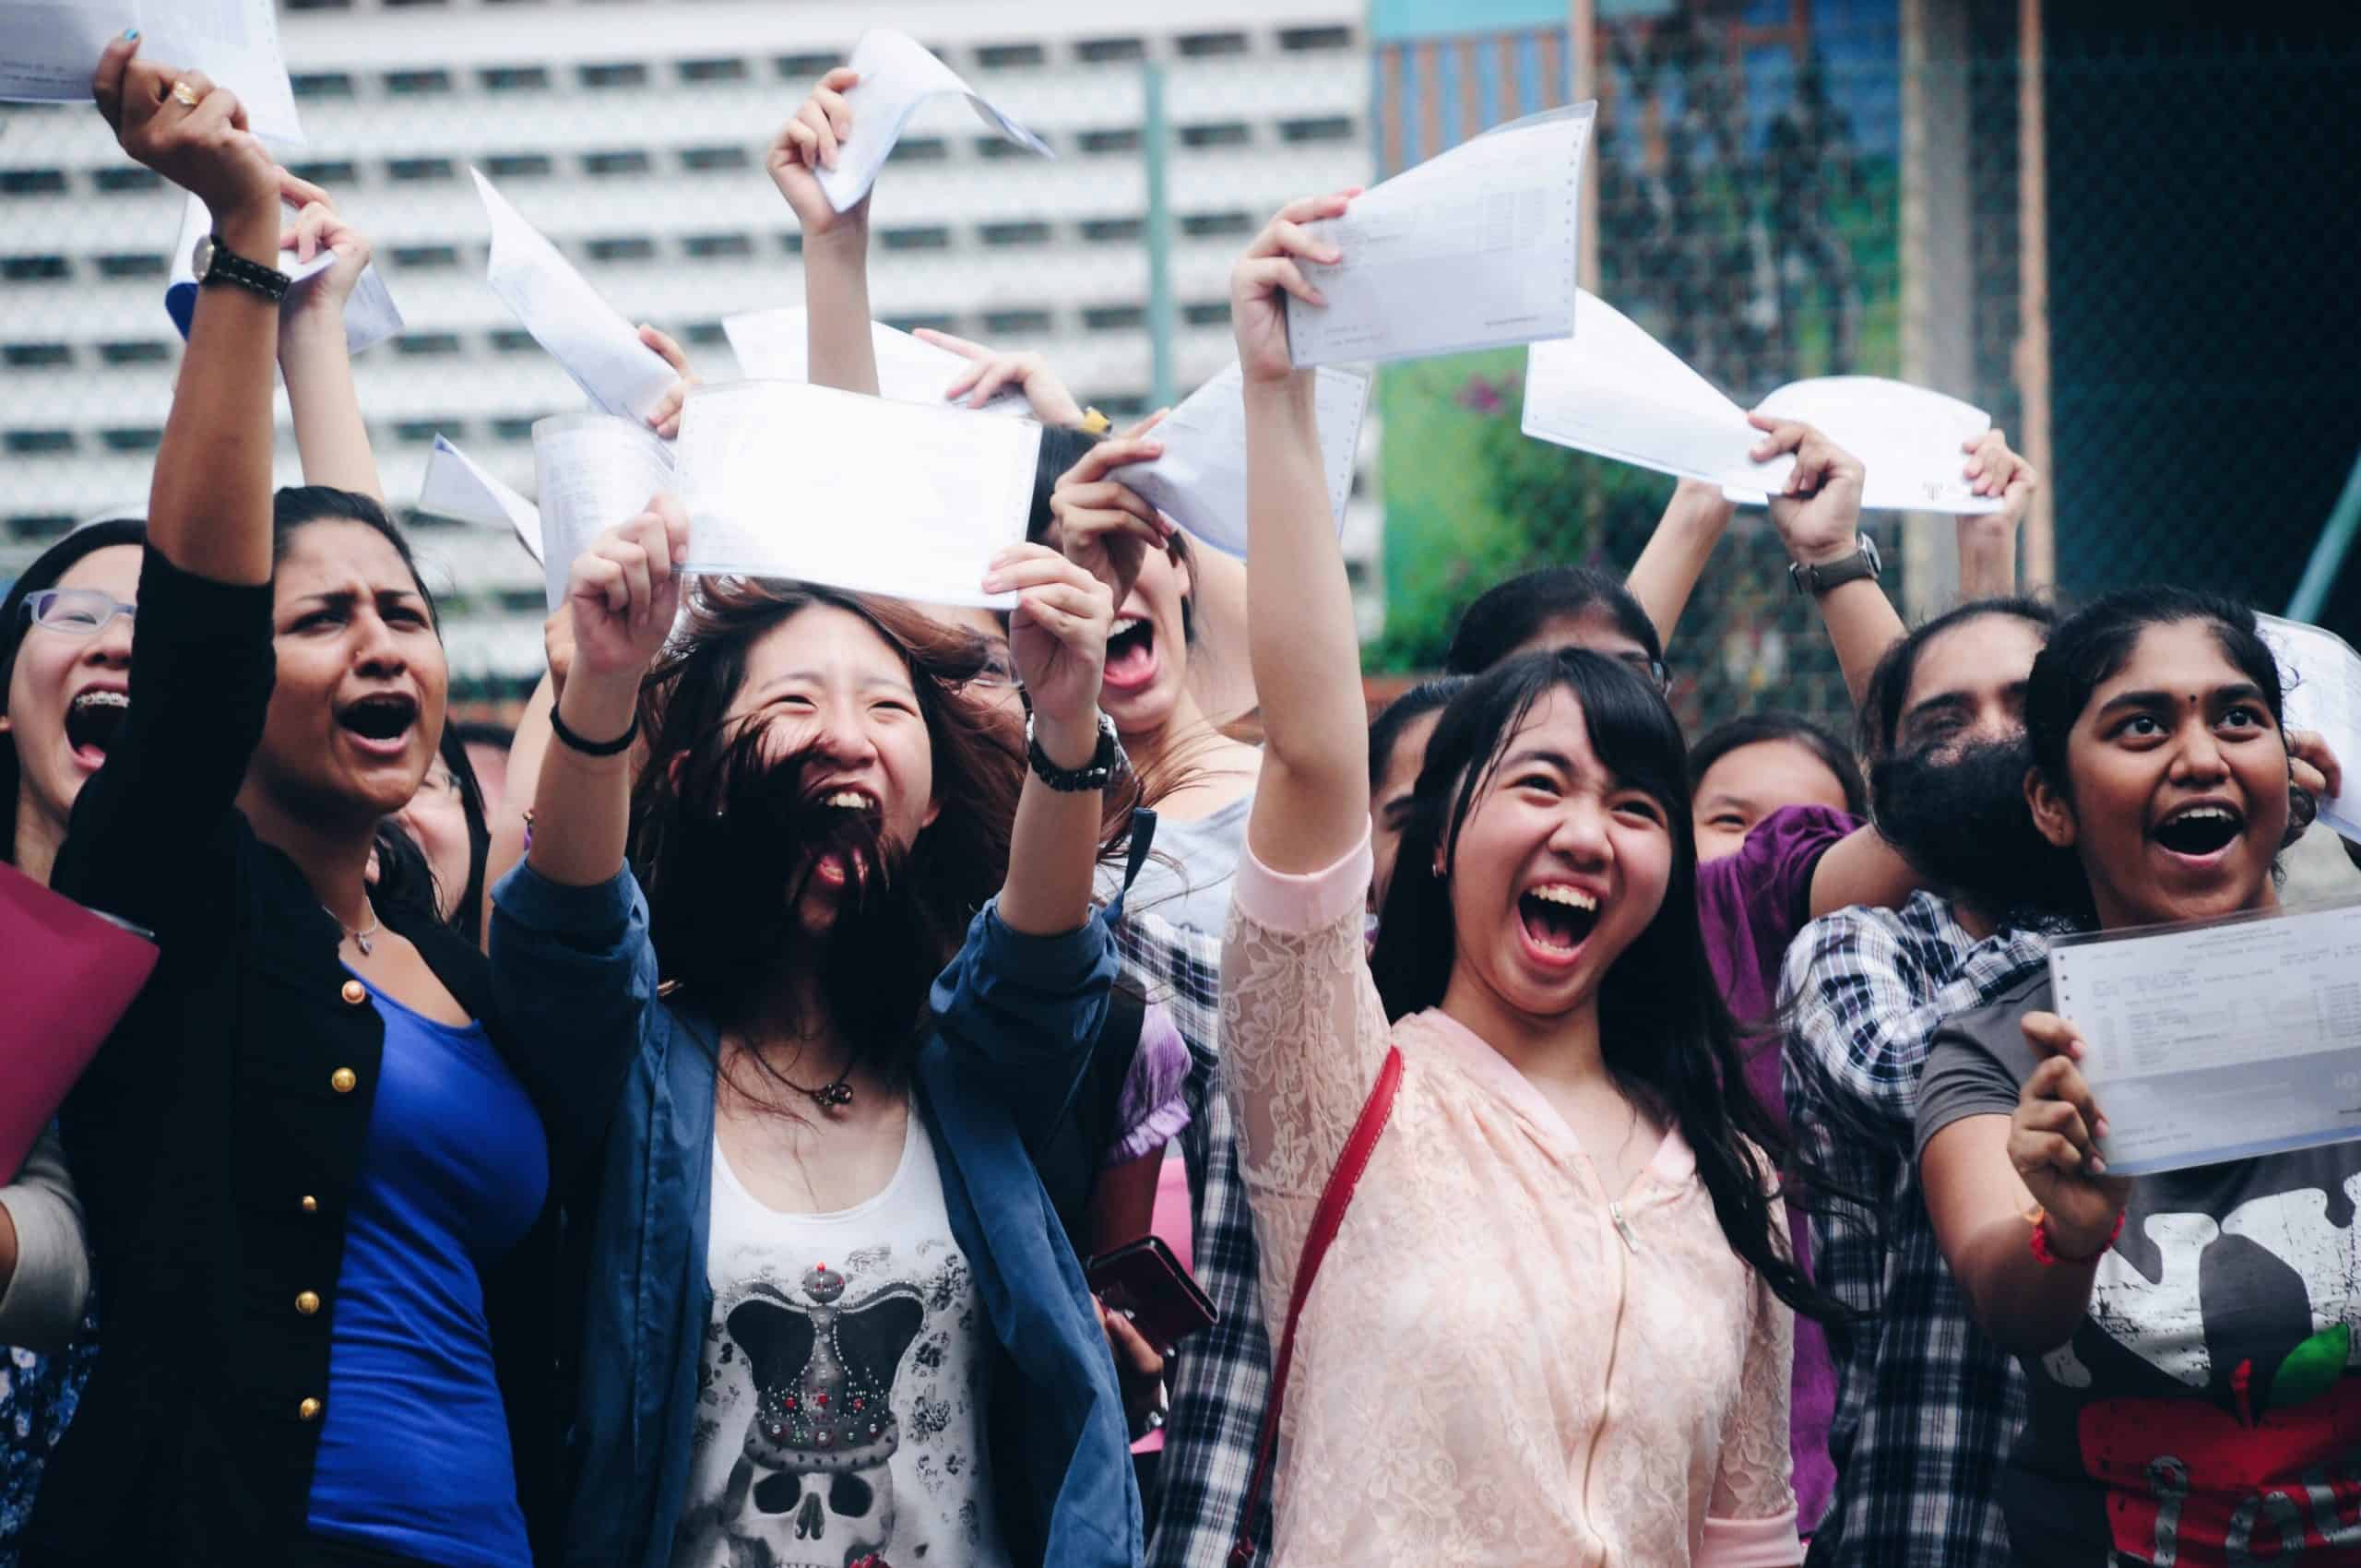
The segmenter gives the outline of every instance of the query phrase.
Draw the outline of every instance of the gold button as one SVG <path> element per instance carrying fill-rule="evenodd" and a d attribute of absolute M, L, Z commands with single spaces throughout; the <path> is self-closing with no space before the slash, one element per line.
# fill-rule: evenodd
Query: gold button
<path fill-rule="evenodd" d="M 295 1300 L 295 1309 L 300 1315 L 309 1316 L 316 1313 L 320 1306 L 320 1299 L 316 1293 L 306 1290 L 299 1293 Z"/>
<path fill-rule="evenodd" d="M 339 1067 L 331 1074 L 331 1087 L 338 1094 L 348 1094 L 357 1087 L 357 1075 L 348 1067 Z"/>
<path fill-rule="evenodd" d="M 341 988 L 341 999 L 348 1004 L 358 1005 L 365 1001 L 367 994 L 366 988 L 357 980 L 348 980 Z"/>
<path fill-rule="evenodd" d="M 316 1197 L 306 1194 L 300 1199 L 300 1205 L 302 1211 L 307 1214 L 316 1213 L 319 1206 Z"/>
<path fill-rule="evenodd" d="M 322 1401 L 314 1397 L 305 1397 L 299 1405 L 299 1419 L 306 1422 L 314 1420 L 318 1417 L 323 1408 Z"/>

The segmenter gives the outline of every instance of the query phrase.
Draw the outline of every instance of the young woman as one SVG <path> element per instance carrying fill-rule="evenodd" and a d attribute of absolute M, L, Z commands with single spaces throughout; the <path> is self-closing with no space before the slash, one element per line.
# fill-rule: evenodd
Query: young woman
<path fill-rule="evenodd" d="M 724 579 L 700 585 L 660 666 L 641 680 L 675 622 L 687 524 L 666 499 L 601 539 L 575 563 L 569 591 L 575 647 L 540 774 L 531 849 L 496 893 L 491 950 L 503 1001 L 552 1034 L 630 1053 L 634 1066 L 613 1111 L 588 1253 L 586 1342 L 613 1349 L 584 1360 L 565 1560 L 712 1568 L 751 1561 L 1130 1563 L 1141 1526 L 1109 1333 L 1087 1292 L 1034 1159 L 1057 1138 L 1097 1030 L 1115 968 L 1105 920 L 1089 909 L 1105 786 L 1121 753 L 1095 713 L 1113 596 L 1084 571 L 1038 545 L 1004 554 L 983 587 L 1020 594 L 1010 642 L 1033 707 L 1029 768 L 988 701 L 966 690 L 983 664 L 981 643 L 908 607 L 787 585 Z M 650 753 L 635 791 L 628 742 L 644 731 Z"/>
<path fill-rule="evenodd" d="M 490 827 L 484 799 L 467 745 L 457 726 L 446 724 L 434 759 L 417 792 L 393 819 L 419 848 L 430 869 L 432 902 L 441 917 L 472 945 L 482 943 L 481 916 L 485 891 L 485 870 L 490 843 Z"/>
<path fill-rule="evenodd" d="M 1738 853 L 1751 830 L 1782 806 L 1809 805 L 1865 821 L 1869 814 L 1868 790 L 1857 762 L 1844 743 L 1823 728 L 1797 715 L 1769 710 L 1731 719 L 1708 731 L 1691 749 L 1689 768 L 1695 803 L 1693 820 L 1701 861 L 1710 861 Z"/>
<path fill-rule="evenodd" d="M 1465 684 L 1465 677 L 1444 676 L 1416 685 L 1394 699 L 1370 723 L 1368 741 L 1371 810 L 1373 868 L 1369 902 L 1372 920 L 1382 908 L 1403 833 L 1411 815 L 1417 780 L 1423 767 L 1428 744 L 1445 707 Z"/>
<path fill-rule="evenodd" d="M 2126 1180 L 2110 1174 L 2099 1154 L 2106 1111 L 2082 1076 L 2077 1021 L 2054 1014 L 2047 974 L 2037 972 L 1995 1004 L 1956 1018 L 1937 1036 L 1918 1092 L 1919 1158 L 1934 1230 L 1979 1323 L 2025 1369 L 2032 1408 L 2000 1491 L 2015 1560 L 2027 1564 L 2217 1565 L 2258 1561 L 2347 1562 L 2358 1543 L 2349 1326 L 2361 1319 L 2361 1255 L 2351 1226 L 2331 1223 L 2361 1177 L 2361 1145 L 2340 1145 Z M 2079 865 L 2072 913 L 2106 931 L 2272 910 L 2275 858 L 2308 812 L 2283 730 L 2280 671 L 2248 610 L 2203 593 L 2161 587 L 2110 594 L 2059 624 L 2035 662 L 2024 707 L 2034 765 L 2023 790 L 2045 849 Z"/>
<path fill-rule="evenodd" d="M 67 1103 L 64 1125 L 99 1257 L 138 1261 L 109 1273 L 105 1350 L 45 1480 L 25 1550 L 40 1563 L 339 1562 L 526 1564 L 554 1468 L 554 1203 L 621 1073 L 572 1040 L 525 1041 L 492 1018 L 481 959 L 421 907 L 372 906 L 364 875 L 378 824 L 410 798 L 434 753 L 447 678 L 432 608 L 394 528 L 363 495 L 273 509 L 269 482 L 271 381 L 280 311 L 263 291 L 221 279 L 203 287 L 154 478 L 126 719 L 77 802 L 53 879 L 62 892 L 148 928 L 162 950 L 157 974 Z M 93 94 L 128 153 L 206 201 L 224 250 L 260 266 L 278 255 L 282 179 L 231 96 L 196 74 L 138 59 L 129 38 L 106 50 Z"/>
<path fill-rule="evenodd" d="M 1574 1559 L 1792 1562 L 1798 1557 L 1787 1456 L 1788 1302 L 1814 1300 L 1785 1251 L 1773 1177 L 1777 1138 L 1758 1109 L 1719 1087 L 1739 1071 L 1730 1023 L 1716 1002 L 1692 909 L 1695 866 L 1679 730 L 1658 692 L 1616 659 L 1583 651 L 1516 659 L 1474 682 L 1451 704 L 1433 736 L 1372 958 L 1361 939 L 1370 824 L 1357 642 L 1346 574 L 1326 515 L 1310 379 L 1289 365 L 1283 294 L 1322 305 L 1296 262 L 1337 257 L 1302 225 L 1347 210 L 1343 195 L 1285 208 L 1234 271 L 1231 302 L 1249 403 L 1250 573 L 1294 590 L 1252 602 L 1252 646 L 1268 739 L 1223 968 L 1223 1039 L 1270 1303 L 1288 1301 L 1316 1203 L 1392 1046 L 1406 1059 L 1399 1096 L 1303 1316 L 1279 1445 L 1275 1564 L 1357 1560 L 1560 1563 Z"/>

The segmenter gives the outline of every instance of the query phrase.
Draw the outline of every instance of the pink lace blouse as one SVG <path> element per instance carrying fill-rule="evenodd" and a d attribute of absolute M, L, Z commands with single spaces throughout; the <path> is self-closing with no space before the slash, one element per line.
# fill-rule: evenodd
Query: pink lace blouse
<path fill-rule="evenodd" d="M 1394 1112 L 1301 1318 L 1278 1453 L 1274 1568 L 1401 1563 L 1686 1565 L 1779 1568 L 1800 1561 L 1787 1438 L 1792 1315 L 1728 1249 L 1685 1142 L 1674 1132 L 1620 1201 L 1612 1200 L 1565 1121 L 1504 1058 L 1438 1010 L 1388 1027 L 1364 956 L 1362 901 L 1371 865 L 1367 843 L 1324 873 L 1287 877 L 1242 857 L 1222 966 L 1221 1051 L 1261 1252 L 1261 1286 L 1275 1342 L 1314 1207 L 1392 1039 L 1406 1062 Z"/>

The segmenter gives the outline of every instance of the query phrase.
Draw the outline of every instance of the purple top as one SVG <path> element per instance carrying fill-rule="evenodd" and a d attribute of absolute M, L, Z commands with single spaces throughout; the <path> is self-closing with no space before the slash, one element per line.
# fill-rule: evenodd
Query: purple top
<path fill-rule="evenodd" d="M 1189 1050 L 1164 1004 L 1152 1001 L 1145 1008 L 1137 1048 L 1118 1100 L 1118 1138 L 1102 1163 L 1108 1167 L 1122 1164 L 1165 1146 L 1190 1124 L 1191 1111 L 1183 1091 L 1192 1063 Z"/>
<path fill-rule="evenodd" d="M 1738 853 L 1702 865 L 1698 872 L 1698 909 L 1708 956 L 1726 1002 L 1741 1027 L 1748 1086 L 1774 1123 L 1784 1128 L 1787 1122 L 1781 1079 L 1780 1030 L 1763 1028 L 1774 1016 L 1780 970 L 1787 947 L 1810 919 L 1810 884 L 1821 855 L 1861 825 L 1847 814 L 1819 806 L 1792 806 L 1777 810 L 1754 826 Z M 1835 1397 L 1835 1376 L 1824 1336 L 1818 1324 L 1799 1318 L 1796 1325 L 1791 1406 L 1793 1483 L 1805 1532 L 1819 1520 L 1833 1493 L 1834 1475 L 1827 1443 Z M 1791 1207 L 1788 1217 L 1796 1258 L 1809 1268 L 1807 1217 Z"/>

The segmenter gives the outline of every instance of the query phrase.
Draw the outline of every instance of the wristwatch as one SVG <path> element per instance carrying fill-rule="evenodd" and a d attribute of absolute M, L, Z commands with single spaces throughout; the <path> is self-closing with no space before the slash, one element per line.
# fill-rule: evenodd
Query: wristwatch
<path fill-rule="evenodd" d="M 1028 713 L 1026 732 L 1028 764 L 1033 773 L 1052 790 L 1062 792 L 1084 792 L 1104 790 L 1114 779 L 1129 769 L 1128 758 L 1120 742 L 1112 719 L 1102 711 L 1098 717 L 1098 743 L 1089 763 L 1080 769 L 1063 769 L 1055 765 L 1044 752 L 1037 739 L 1034 717 Z"/>
<path fill-rule="evenodd" d="M 1832 563 L 1814 564 L 1791 563 L 1787 571 L 1795 592 L 1818 598 L 1845 584 L 1865 578 L 1873 582 L 1880 580 L 1882 561 L 1872 539 L 1866 532 L 1858 534 L 1855 554 Z"/>
<path fill-rule="evenodd" d="M 287 274 L 233 254 L 217 235 L 209 233 L 198 240 L 192 256 L 193 269 L 200 287 L 224 281 L 248 290 L 275 303 L 280 303 L 292 284 Z"/>

